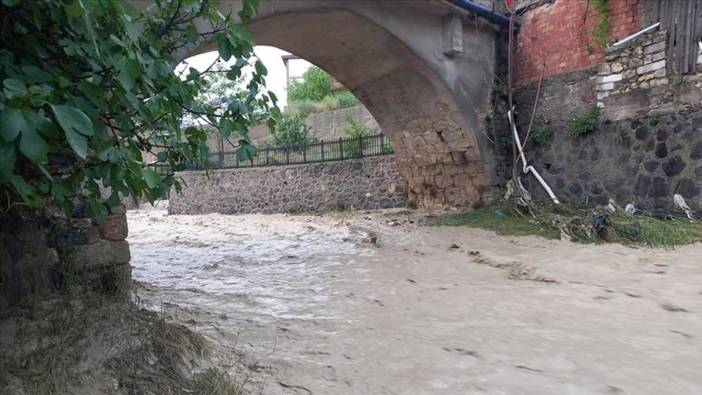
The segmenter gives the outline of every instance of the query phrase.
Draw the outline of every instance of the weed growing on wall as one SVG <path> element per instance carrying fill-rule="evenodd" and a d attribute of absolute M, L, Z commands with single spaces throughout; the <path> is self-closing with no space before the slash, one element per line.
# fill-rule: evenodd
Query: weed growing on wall
<path fill-rule="evenodd" d="M 593 132 L 597 127 L 599 123 L 600 110 L 597 106 L 592 106 L 588 111 L 579 117 L 574 120 L 570 125 L 568 131 L 572 136 L 576 137 L 584 135 Z"/>
<path fill-rule="evenodd" d="M 609 44 L 611 29 L 611 25 L 609 21 L 610 13 L 608 0 L 588 0 L 589 3 L 595 10 L 597 20 L 594 28 L 591 33 L 591 39 L 593 43 L 603 48 Z M 587 49 L 591 52 L 595 49 L 589 44 Z"/>
<path fill-rule="evenodd" d="M 533 128 L 532 133 L 532 137 L 535 142 L 540 145 L 545 145 L 552 137 L 554 133 L 554 129 L 550 124 L 544 123 L 539 123 Z"/>

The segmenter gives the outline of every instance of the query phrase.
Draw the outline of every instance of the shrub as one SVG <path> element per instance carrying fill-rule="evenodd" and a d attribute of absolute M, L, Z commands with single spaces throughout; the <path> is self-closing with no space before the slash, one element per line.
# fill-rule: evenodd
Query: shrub
<path fill-rule="evenodd" d="M 332 111 L 337 110 L 341 108 L 339 100 L 335 97 L 331 95 L 326 96 L 315 105 L 315 109 L 317 112 Z"/>
<path fill-rule="evenodd" d="M 360 121 L 356 120 L 349 115 L 347 115 L 345 119 L 348 126 L 344 130 L 346 133 L 352 140 L 346 141 L 343 147 L 345 155 L 352 157 L 362 157 L 367 143 L 363 137 L 377 133 L 377 129 L 368 127 Z"/>
<path fill-rule="evenodd" d="M 304 121 L 304 117 L 295 114 L 283 113 L 276 120 L 276 129 L 270 131 L 274 138 L 274 144 L 277 145 L 296 149 L 316 141 L 314 137 L 310 135 L 309 129 Z"/>
<path fill-rule="evenodd" d="M 600 110 L 597 106 L 592 106 L 587 112 L 576 119 L 570 124 L 568 131 L 573 136 L 581 136 L 589 133 L 595 130 L 599 123 Z"/>
<path fill-rule="evenodd" d="M 360 103 L 358 100 L 349 90 L 345 90 L 334 93 L 334 95 L 338 100 L 341 108 L 347 108 L 352 107 Z"/>
<path fill-rule="evenodd" d="M 553 127 L 549 124 L 545 123 L 538 123 L 532 131 L 532 137 L 537 144 L 541 145 L 545 145 L 552 137 L 554 133 Z"/>
<path fill-rule="evenodd" d="M 313 66 L 306 71 L 303 75 L 302 81 L 293 81 L 289 87 L 288 96 L 288 100 L 295 101 L 308 99 L 317 102 L 321 100 L 332 93 L 331 88 L 332 80 L 331 76 L 321 69 Z"/>
<path fill-rule="evenodd" d="M 347 126 L 344 130 L 347 135 L 352 138 L 361 137 L 378 133 L 378 128 L 372 128 L 359 121 L 355 119 L 348 114 L 345 119 Z"/>
<path fill-rule="evenodd" d="M 286 112 L 296 115 L 306 116 L 315 111 L 315 102 L 309 99 L 290 101 L 286 109 Z"/>

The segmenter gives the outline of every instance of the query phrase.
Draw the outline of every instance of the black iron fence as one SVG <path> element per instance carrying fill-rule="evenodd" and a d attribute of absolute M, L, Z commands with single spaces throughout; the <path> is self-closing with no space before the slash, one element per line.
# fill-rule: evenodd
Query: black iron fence
<path fill-rule="evenodd" d="M 188 166 L 188 170 L 218 169 L 271 166 L 325 162 L 391 154 L 394 152 L 391 144 L 383 134 L 378 134 L 353 138 L 339 139 L 335 141 L 322 141 L 314 143 L 285 146 L 267 146 L 259 147 L 258 154 L 249 160 L 240 160 L 237 151 L 219 152 L 211 153 L 208 161 L 194 163 Z"/>

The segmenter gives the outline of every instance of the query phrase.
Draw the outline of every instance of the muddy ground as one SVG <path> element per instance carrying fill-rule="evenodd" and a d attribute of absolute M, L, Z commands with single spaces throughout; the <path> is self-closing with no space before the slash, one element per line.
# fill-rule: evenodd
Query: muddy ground
<path fill-rule="evenodd" d="M 702 244 L 670 249 L 635 249 L 619 245 L 586 245 L 528 237 L 507 237 L 472 228 L 421 226 L 422 215 L 403 212 L 340 214 L 321 216 L 255 215 L 233 216 L 167 216 L 165 211 L 133 211 L 128 213 L 134 278 L 139 282 L 138 301 L 201 333 L 212 342 L 216 361 L 255 394 L 702 394 Z"/>

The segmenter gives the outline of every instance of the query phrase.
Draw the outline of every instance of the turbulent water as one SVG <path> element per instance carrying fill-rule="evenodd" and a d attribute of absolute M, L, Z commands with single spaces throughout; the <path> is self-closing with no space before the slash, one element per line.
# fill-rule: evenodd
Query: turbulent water
<path fill-rule="evenodd" d="M 358 214 L 344 218 L 329 216 L 244 215 L 167 216 L 164 211 L 131 211 L 129 219 L 134 278 L 143 284 L 136 294 L 142 303 L 198 330 L 214 343 L 216 358 L 254 393 L 278 394 L 699 394 L 702 387 L 702 264 L 702 245 L 672 250 L 632 249 L 620 246 L 590 246 L 531 238 L 509 238 L 474 229 L 417 226 L 408 215 Z"/>

